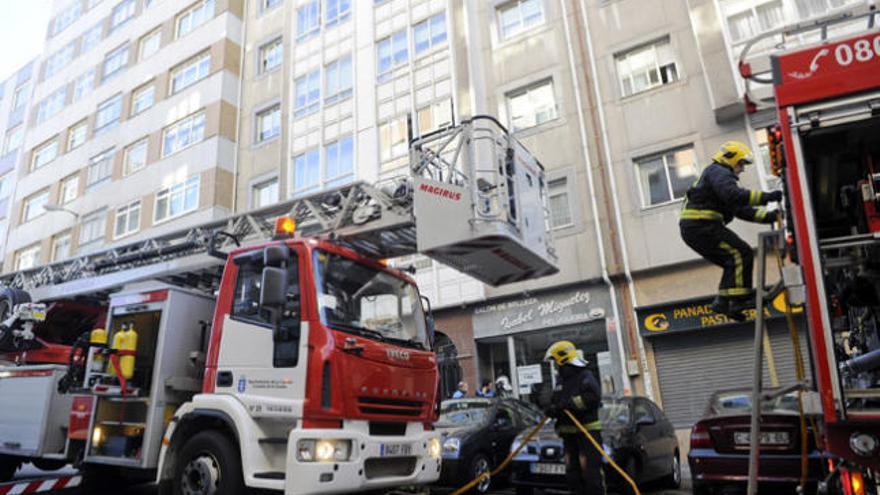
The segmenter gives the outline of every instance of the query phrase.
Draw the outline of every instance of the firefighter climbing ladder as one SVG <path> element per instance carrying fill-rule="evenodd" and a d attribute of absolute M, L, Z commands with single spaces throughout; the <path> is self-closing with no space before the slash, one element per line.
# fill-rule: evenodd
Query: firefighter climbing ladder
<path fill-rule="evenodd" d="M 356 182 L 238 215 L 47 265 L 0 276 L 0 286 L 29 290 L 36 300 L 112 289 L 124 283 L 152 279 L 208 291 L 218 287 L 223 263 L 213 255 L 234 244 L 272 238 L 275 218 L 290 215 L 297 223 L 297 236 L 327 237 L 374 258 L 390 258 L 417 253 L 426 254 L 486 283 L 498 285 L 555 273 L 558 269 L 548 227 L 546 185 L 541 164 L 492 117 L 478 116 L 411 141 L 409 173 L 374 183 Z"/>

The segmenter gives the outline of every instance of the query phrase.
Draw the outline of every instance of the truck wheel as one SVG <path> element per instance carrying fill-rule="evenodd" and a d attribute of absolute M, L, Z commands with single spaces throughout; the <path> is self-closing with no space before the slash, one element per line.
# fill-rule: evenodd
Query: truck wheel
<path fill-rule="evenodd" d="M 12 456 L 0 455 L 0 482 L 10 481 L 15 473 L 21 465 L 21 459 Z"/>
<path fill-rule="evenodd" d="M 173 495 L 240 495 L 244 493 L 243 478 L 240 455 L 238 449 L 226 436 L 216 431 L 204 431 L 194 435 L 186 441 L 181 449 L 173 480 Z"/>
<path fill-rule="evenodd" d="M 48 471 L 53 471 L 58 470 L 62 468 L 69 463 L 65 460 L 36 459 L 34 459 L 30 462 L 32 462 L 34 466 L 41 470 Z"/>

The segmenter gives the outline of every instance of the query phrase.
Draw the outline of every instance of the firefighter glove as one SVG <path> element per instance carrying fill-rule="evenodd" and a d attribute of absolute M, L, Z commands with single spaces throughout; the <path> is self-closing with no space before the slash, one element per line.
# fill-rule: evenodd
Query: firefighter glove
<path fill-rule="evenodd" d="M 768 202 L 778 202 L 782 200 L 783 196 L 782 191 L 776 190 L 765 193 Z"/>

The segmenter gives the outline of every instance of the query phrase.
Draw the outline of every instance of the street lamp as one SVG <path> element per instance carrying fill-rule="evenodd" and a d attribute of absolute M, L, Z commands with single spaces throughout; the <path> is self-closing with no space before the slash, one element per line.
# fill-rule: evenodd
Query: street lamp
<path fill-rule="evenodd" d="M 50 212 L 64 212 L 73 215 L 76 220 L 78 220 L 80 216 L 79 214 L 71 210 L 59 205 L 51 204 L 44 204 L 43 209 Z"/>

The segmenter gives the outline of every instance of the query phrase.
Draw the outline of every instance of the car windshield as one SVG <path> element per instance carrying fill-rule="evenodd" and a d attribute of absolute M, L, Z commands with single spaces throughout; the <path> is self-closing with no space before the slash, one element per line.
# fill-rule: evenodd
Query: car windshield
<path fill-rule="evenodd" d="M 626 402 L 607 402 L 603 402 L 602 408 L 599 411 L 599 418 L 603 425 L 627 425 L 630 420 L 630 413 L 628 405 Z"/>
<path fill-rule="evenodd" d="M 314 257 L 318 305 L 322 323 L 335 329 L 404 346 L 427 349 L 428 341 L 425 318 L 420 298 L 415 286 L 389 273 L 341 256 L 323 251 L 316 251 Z"/>
<path fill-rule="evenodd" d="M 747 414 L 751 413 L 752 408 L 751 395 L 751 391 L 733 391 L 731 392 L 717 393 L 712 398 L 709 409 L 709 414 L 717 416 Z M 797 392 L 793 392 L 781 396 L 769 401 L 762 401 L 762 411 L 766 413 L 768 412 L 799 413 Z"/>
<path fill-rule="evenodd" d="M 440 428 L 449 427 L 460 427 L 473 426 L 488 423 L 492 402 L 488 400 L 480 400 L 467 399 L 463 400 L 449 400 L 442 402 L 441 407 L 440 414 L 435 426 Z"/>

